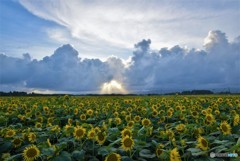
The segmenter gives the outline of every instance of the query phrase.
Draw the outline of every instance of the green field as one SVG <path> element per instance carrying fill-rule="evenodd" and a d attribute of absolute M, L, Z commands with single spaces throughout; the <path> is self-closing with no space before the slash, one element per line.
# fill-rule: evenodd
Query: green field
<path fill-rule="evenodd" d="M 182 160 L 188 161 L 195 160 L 199 161 L 212 160 L 222 160 L 228 158 L 209 157 L 211 152 L 218 153 L 234 153 L 234 155 L 240 155 L 240 100 L 239 96 L 230 95 L 206 96 L 95 96 L 69 96 L 42 97 L 0 97 L 0 153 L 2 160 L 32 160 L 81 161 L 117 161 L 121 160 L 126 161 L 132 160 L 147 161 L 168 160 L 175 161 Z M 237 160 L 240 158 L 232 157 L 231 160 Z"/>

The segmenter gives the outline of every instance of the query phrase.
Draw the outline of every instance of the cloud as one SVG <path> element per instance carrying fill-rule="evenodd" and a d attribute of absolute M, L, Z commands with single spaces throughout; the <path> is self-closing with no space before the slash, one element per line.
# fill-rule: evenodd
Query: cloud
<path fill-rule="evenodd" d="M 61 43 L 65 43 L 69 41 L 70 41 L 71 38 L 69 38 L 69 34 L 67 30 L 62 28 L 47 28 L 46 30 L 47 34 L 49 37 L 50 38 L 56 41 Z"/>
<path fill-rule="evenodd" d="M 78 52 L 70 45 L 64 45 L 55 51 L 53 55 L 45 57 L 41 61 L 35 60 L 30 60 L 29 55 L 25 55 L 24 58 L 17 58 L 9 57 L 5 55 L 1 54 L 1 85 L 10 84 L 14 85 L 23 81 L 26 88 L 46 89 L 58 91 L 87 91 L 99 90 L 102 83 L 114 76 L 108 75 L 108 67 L 107 63 L 103 63 L 98 59 L 87 59 L 81 60 L 78 56 Z"/>
<path fill-rule="evenodd" d="M 132 60 L 132 65 L 127 69 L 128 83 L 129 88 L 136 86 L 135 90 L 150 91 L 169 90 L 173 89 L 174 90 L 192 89 L 196 88 L 200 89 L 204 88 L 209 89 L 232 87 L 239 87 L 240 83 L 240 46 L 239 41 L 229 43 L 224 33 L 218 30 L 216 31 L 210 31 L 206 38 L 205 47 L 206 50 L 187 49 L 176 46 L 169 49 L 163 48 L 157 52 L 150 49 L 151 40 L 144 40 L 136 45 L 137 49 L 134 53 Z"/>
<path fill-rule="evenodd" d="M 170 48 L 162 48 L 158 50 L 151 48 L 151 39 L 143 40 L 135 44 L 133 54 L 131 58 L 127 63 L 118 57 L 112 56 L 104 61 L 97 59 L 83 59 L 79 57 L 79 53 L 70 45 L 64 45 L 56 50 L 53 55 L 44 57 L 42 60 L 32 60 L 29 54 L 24 54 L 22 58 L 14 58 L 0 53 L 0 60 L 1 68 L 0 72 L 1 84 L 1 90 L 13 89 L 13 87 L 20 89 L 40 90 L 96 93 L 101 91 L 104 84 L 107 88 L 109 94 L 109 89 L 114 89 L 115 93 L 119 84 L 129 92 L 136 93 L 146 93 L 195 89 L 222 89 L 224 88 L 239 89 L 240 85 L 240 40 L 238 36 L 233 42 L 229 42 L 225 34 L 218 30 L 210 31 L 205 39 L 204 50 L 184 48 L 177 45 Z"/>
<path fill-rule="evenodd" d="M 56 23 L 64 27 L 70 32 L 70 36 L 93 46 L 98 46 L 98 44 L 105 44 L 109 48 L 113 47 L 124 48 L 132 48 L 132 44 L 146 37 L 151 38 L 153 48 L 168 46 L 169 47 L 175 44 L 187 44 L 191 46 L 198 47 L 202 40 L 202 36 L 211 28 L 219 28 L 225 30 L 233 36 L 235 33 L 239 34 L 239 26 L 237 22 L 239 14 L 238 2 L 218 1 L 212 1 L 210 2 L 206 0 L 200 2 L 196 1 L 182 5 L 182 2 L 176 1 L 171 2 L 167 1 L 149 0 L 150 1 L 140 0 L 134 0 L 130 1 L 122 0 L 118 0 L 114 1 L 108 0 L 79 1 L 75 0 L 70 1 L 60 0 L 50 0 L 46 1 L 38 0 L 19 0 L 20 4 L 33 14 L 39 17 Z M 61 35 L 59 32 L 55 35 L 50 34 L 50 37 L 55 37 Z"/>
<path fill-rule="evenodd" d="M 69 91 L 92 91 L 99 90 L 101 83 L 107 81 L 109 76 L 107 70 L 108 72 L 108 66 L 104 63 L 98 59 L 87 59 L 81 60 L 78 56 L 78 52 L 70 45 L 64 45 L 57 49 L 52 56 L 43 58 L 43 60 L 39 61 L 33 61 L 31 65 L 32 72 L 32 76 L 26 81 L 27 87 L 34 88 L 42 88 L 54 90 Z"/>
<path fill-rule="evenodd" d="M 30 58 L 31 59 L 29 54 L 23 54 L 23 58 L 22 59 L 9 57 L 7 55 L 1 54 L 0 55 L 0 64 L 1 69 L 0 78 L 1 84 L 17 84 L 21 82 L 24 82 L 25 80 L 29 75 L 29 65 L 31 62 Z"/>

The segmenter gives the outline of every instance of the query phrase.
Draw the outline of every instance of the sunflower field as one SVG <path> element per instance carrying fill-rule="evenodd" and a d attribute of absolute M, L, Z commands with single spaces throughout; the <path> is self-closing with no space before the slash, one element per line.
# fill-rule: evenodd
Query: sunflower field
<path fill-rule="evenodd" d="M 67 96 L 31 97 L 0 97 L 0 160 L 8 161 L 12 160 L 16 161 L 20 160 L 30 161 L 34 160 L 43 161 L 47 160 L 60 161 L 132 161 L 130 160 L 147 161 L 167 160 L 174 161 L 189 161 L 194 160 L 198 161 L 213 160 L 239 160 L 239 157 L 226 158 L 222 157 L 210 157 L 210 153 L 233 153 L 240 156 L 240 97 L 236 95 L 190 96 L 182 96 L 178 95 L 172 96 Z"/>

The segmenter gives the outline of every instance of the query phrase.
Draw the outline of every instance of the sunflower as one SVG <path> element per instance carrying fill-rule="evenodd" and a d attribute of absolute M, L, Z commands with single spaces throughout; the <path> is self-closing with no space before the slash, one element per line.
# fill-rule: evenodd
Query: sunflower
<path fill-rule="evenodd" d="M 171 118 L 173 114 L 173 112 L 169 111 L 167 113 L 168 118 Z"/>
<path fill-rule="evenodd" d="M 78 108 L 75 108 L 74 111 L 74 115 L 77 115 L 78 113 Z"/>
<path fill-rule="evenodd" d="M 201 112 L 204 116 L 205 114 L 206 116 L 207 112 L 206 110 L 202 110 Z"/>
<path fill-rule="evenodd" d="M 50 123 L 54 122 L 53 121 L 53 118 L 51 117 L 49 118 L 48 118 L 47 122 Z"/>
<path fill-rule="evenodd" d="M 21 120 L 24 121 L 26 120 L 26 116 L 22 116 Z"/>
<path fill-rule="evenodd" d="M 40 154 L 40 150 L 34 145 L 32 145 L 30 146 L 25 148 L 23 152 L 23 156 L 25 161 L 32 161 L 36 159 Z"/>
<path fill-rule="evenodd" d="M 34 142 L 36 141 L 36 134 L 31 132 L 31 133 L 28 134 L 28 140 L 33 143 Z"/>
<path fill-rule="evenodd" d="M 15 136 L 16 132 L 15 130 L 11 129 L 10 129 L 6 132 L 5 136 L 6 138 L 10 138 L 14 136 Z"/>
<path fill-rule="evenodd" d="M 171 130 L 166 130 L 166 133 L 170 140 L 174 137 L 174 132 Z"/>
<path fill-rule="evenodd" d="M 95 131 L 96 130 L 92 129 L 90 130 L 89 130 L 87 135 L 88 137 L 88 138 L 93 140 L 95 137 Z"/>
<path fill-rule="evenodd" d="M 127 107 L 127 111 L 130 113 L 132 113 L 132 109 L 133 110 L 130 106 L 128 109 Z"/>
<path fill-rule="evenodd" d="M 179 111 L 177 110 L 181 110 L 181 106 L 177 105 L 179 106 L 176 106 L 176 110 Z"/>
<path fill-rule="evenodd" d="M 77 119 L 75 123 L 77 125 L 75 126 L 80 126 L 80 123 Z"/>
<path fill-rule="evenodd" d="M 197 148 L 199 148 L 205 151 L 209 148 L 208 145 L 208 141 L 204 138 L 201 136 L 199 136 L 197 140 L 198 144 L 197 143 Z"/>
<path fill-rule="evenodd" d="M 124 139 L 123 137 L 121 141 L 122 143 L 122 147 L 125 151 L 129 151 L 133 148 L 134 144 L 134 140 L 130 137 L 128 135 L 124 137 Z"/>
<path fill-rule="evenodd" d="M 194 118 L 197 118 L 198 116 L 198 112 L 196 111 L 192 111 L 191 114 Z"/>
<path fill-rule="evenodd" d="M 41 122 L 42 124 L 43 120 L 43 117 L 38 117 L 37 120 L 37 122 Z"/>
<path fill-rule="evenodd" d="M 123 139 L 125 136 L 127 136 L 131 137 L 132 135 L 132 131 L 130 129 L 126 128 L 125 129 L 121 131 L 121 135 Z"/>
<path fill-rule="evenodd" d="M 215 115 L 219 115 L 220 113 L 220 111 L 218 110 L 216 110 L 214 111 Z"/>
<path fill-rule="evenodd" d="M 134 121 L 137 122 L 139 122 L 141 119 L 142 118 L 138 115 L 134 117 Z"/>
<path fill-rule="evenodd" d="M 124 100 L 124 103 L 127 104 L 128 104 L 128 100 Z"/>
<path fill-rule="evenodd" d="M 158 123 L 163 123 L 165 120 L 165 116 L 163 116 L 159 119 Z"/>
<path fill-rule="evenodd" d="M 238 114 L 237 113 L 234 117 L 233 122 L 233 126 L 237 126 L 239 124 L 240 120 L 240 118 Z"/>
<path fill-rule="evenodd" d="M 119 118 L 115 118 L 115 123 L 118 125 L 120 125 L 122 121 L 121 118 L 117 117 Z"/>
<path fill-rule="evenodd" d="M 185 125 L 184 124 L 180 124 L 176 126 L 176 130 L 179 132 L 183 132 L 185 128 Z"/>
<path fill-rule="evenodd" d="M 165 148 L 164 147 L 164 144 L 160 143 L 160 145 L 159 143 L 157 147 L 161 149 Z"/>
<path fill-rule="evenodd" d="M 164 110 L 160 110 L 159 112 L 159 116 L 160 115 L 164 114 Z"/>
<path fill-rule="evenodd" d="M 73 134 L 76 139 L 79 140 L 83 138 L 86 132 L 86 129 L 80 126 L 76 127 L 74 129 L 74 134 Z"/>
<path fill-rule="evenodd" d="M 208 114 L 212 113 L 212 109 L 208 107 L 207 109 L 207 113 L 210 113 Z"/>
<path fill-rule="evenodd" d="M 35 124 L 36 129 L 37 128 L 42 128 L 42 124 L 38 122 Z"/>
<path fill-rule="evenodd" d="M 171 125 L 171 123 L 167 123 L 164 125 L 165 129 L 169 129 Z"/>
<path fill-rule="evenodd" d="M 103 131 L 107 131 L 108 127 L 108 125 L 104 120 L 102 126 Z"/>
<path fill-rule="evenodd" d="M 134 121 L 129 121 L 127 125 L 130 129 L 131 128 L 134 126 Z"/>
<path fill-rule="evenodd" d="M 15 148 L 18 147 L 22 144 L 22 139 L 20 138 L 15 138 L 12 142 Z"/>
<path fill-rule="evenodd" d="M 219 97 L 217 101 L 220 103 L 224 102 L 223 101 L 223 98 L 220 97 L 220 99 Z"/>
<path fill-rule="evenodd" d="M 147 109 L 143 107 L 141 110 L 141 114 L 144 115 L 147 113 Z"/>
<path fill-rule="evenodd" d="M 227 123 L 227 121 L 223 121 L 220 125 L 220 129 L 224 135 L 232 134 L 231 133 L 231 128 L 230 124 Z"/>
<path fill-rule="evenodd" d="M 45 113 L 46 115 L 50 115 L 48 114 L 51 112 L 47 111 Z"/>
<path fill-rule="evenodd" d="M 104 144 L 105 140 L 106 140 L 106 136 L 104 132 L 99 132 L 96 137 L 96 141 L 99 142 L 97 143 L 101 145 Z"/>
<path fill-rule="evenodd" d="M 125 111 L 121 111 L 121 115 L 124 116 L 126 116 L 127 112 Z"/>
<path fill-rule="evenodd" d="M 87 115 L 92 116 L 93 115 L 93 111 L 94 110 L 90 109 L 88 110 L 87 111 Z"/>
<path fill-rule="evenodd" d="M 215 121 L 215 119 L 213 115 L 211 114 L 207 114 L 205 118 L 208 123 L 211 124 Z"/>
<path fill-rule="evenodd" d="M 181 111 L 183 111 L 181 112 L 186 111 L 186 107 L 185 106 L 181 106 Z"/>
<path fill-rule="evenodd" d="M 46 106 L 44 106 L 43 109 L 45 112 L 50 110 L 49 109 L 47 106 Z"/>
<path fill-rule="evenodd" d="M 147 127 L 151 125 L 151 121 L 149 119 L 145 118 L 142 120 L 142 125 L 145 127 Z"/>
<path fill-rule="evenodd" d="M 155 117 L 159 116 L 158 115 L 158 111 L 157 110 L 153 110 L 152 112 L 152 116 Z"/>
<path fill-rule="evenodd" d="M 138 114 L 139 113 L 142 111 L 142 107 L 138 107 L 137 110 Z"/>
<path fill-rule="evenodd" d="M 95 127 L 94 129 L 95 133 L 97 133 L 101 132 L 101 129 L 99 127 Z"/>
<path fill-rule="evenodd" d="M 238 112 L 240 109 L 240 103 L 237 108 Z"/>
<path fill-rule="evenodd" d="M 117 111 L 113 113 L 114 117 L 118 117 L 119 113 Z"/>
<path fill-rule="evenodd" d="M 58 125 L 54 125 L 56 126 L 52 126 L 51 131 L 55 133 L 60 133 L 61 129 Z"/>
<path fill-rule="evenodd" d="M 131 115 L 127 115 L 126 114 L 125 119 L 127 122 L 131 121 Z"/>
<path fill-rule="evenodd" d="M 193 131 L 193 132 L 196 137 L 197 137 L 202 134 L 204 133 L 204 129 L 202 128 L 198 128 Z"/>
<path fill-rule="evenodd" d="M 66 136 L 70 136 L 70 135 L 72 132 L 73 127 L 70 125 L 68 124 L 64 126 L 63 131 Z"/>
<path fill-rule="evenodd" d="M 68 118 L 68 124 L 71 126 L 73 122 L 74 121 L 70 118 Z"/>
<path fill-rule="evenodd" d="M 180 120 L 184 120 L 185 119 L 185 115 L 184 114 L 180 114 L 179 117 Z"/>
<path fill-rule="evenodd" d="M 108 155 L 107 156 L 104 161 L 120 161 L 121 160 L 121 156 L 119 154 L 115 153 L 112 153 Z"/>
<path fill-rule="evenodd" d="M 81 114 L 80 117 L 80 118 L 82 121 L 86 120 L 86 115 L 85 114 Z"/>
<path fill-rule="evenodd" d="M 236 115 L 238 113 L 234 110 L 232 110 L 229 112 L 233 115 Z"/>
<path fill-rule="evenodd" d="M 163 150 L 159 147 L 157 147 L 155 151 L 156 154 L 159 159 L 160 157 L 163 153 Z"/>
<path fill-rule="evenodd" d="M 170 108 L 167 110 L 173 113 L 174 111 L 174 109 L 172 108 Z"/>
<path fill-rule="evenodd" d="M 54 116 L 55 112 L 52 108 L 50 111 L 50 115 L 53 116 Z"/>
<path fill-rule="evenodd" d="M 181 161 L 181 158 L 177 149 L 178 148 L 173 148 L 175 149 L 171 150 L 170 155 L 170 161 Z"/>

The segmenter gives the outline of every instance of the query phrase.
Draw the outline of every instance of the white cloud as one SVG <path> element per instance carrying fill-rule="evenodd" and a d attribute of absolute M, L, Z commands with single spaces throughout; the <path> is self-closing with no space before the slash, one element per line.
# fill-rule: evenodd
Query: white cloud
<path fill-rule="evenodd" d="M 50 28 L 46 29 L 46 31 L 49 37 L 54 40 L 61 43 L 67 43 L 69 42 L 71 38 L 70 39 L 69 34 L 67 30 L 66 29 L 58 28 Z"/>
<path fill-rule="evenodd" d="M 199 1 L 183 4 L 178 1 L 162 1 L 152 0 L 148 1 L 142 0 L 134 0 L 130 1 L 122 0 L 113 1 L 109 0 L 103 0 L 99 1 L 95 0 L 91 1 L 85 1 L 73 0 L 69 1 L 63 0 L 51 0 L 47 1 L 37 0 L 20 0 L 21 4 L 32 13 L 42 18 L 53 21 L 65 27 L 68 29 L 72 37 L 92 45 L 93 48 L 101 44 L 104 46 L 119 48 L 132 48 L 132 44 L 144 38 L 149 38 L 153 41 L 152 45 L 154 48 L 167 46 L 168 47 L 178 44 L 186 44 L 189 46 L 200 47 L 203 35 L 210 29 L 219 28 L 224 30 L 231 34 L 234 33 L 240 34 L 238 30 L 239 26 L 236 22 L 240 15 L 239 10 L 234 9 L 234 2 L 233 4 L 226 1 L 201 1 L 201 4 Z M 51 35 L 54 37 L 59 36 L 60 32 L 56 35 Z"/>

